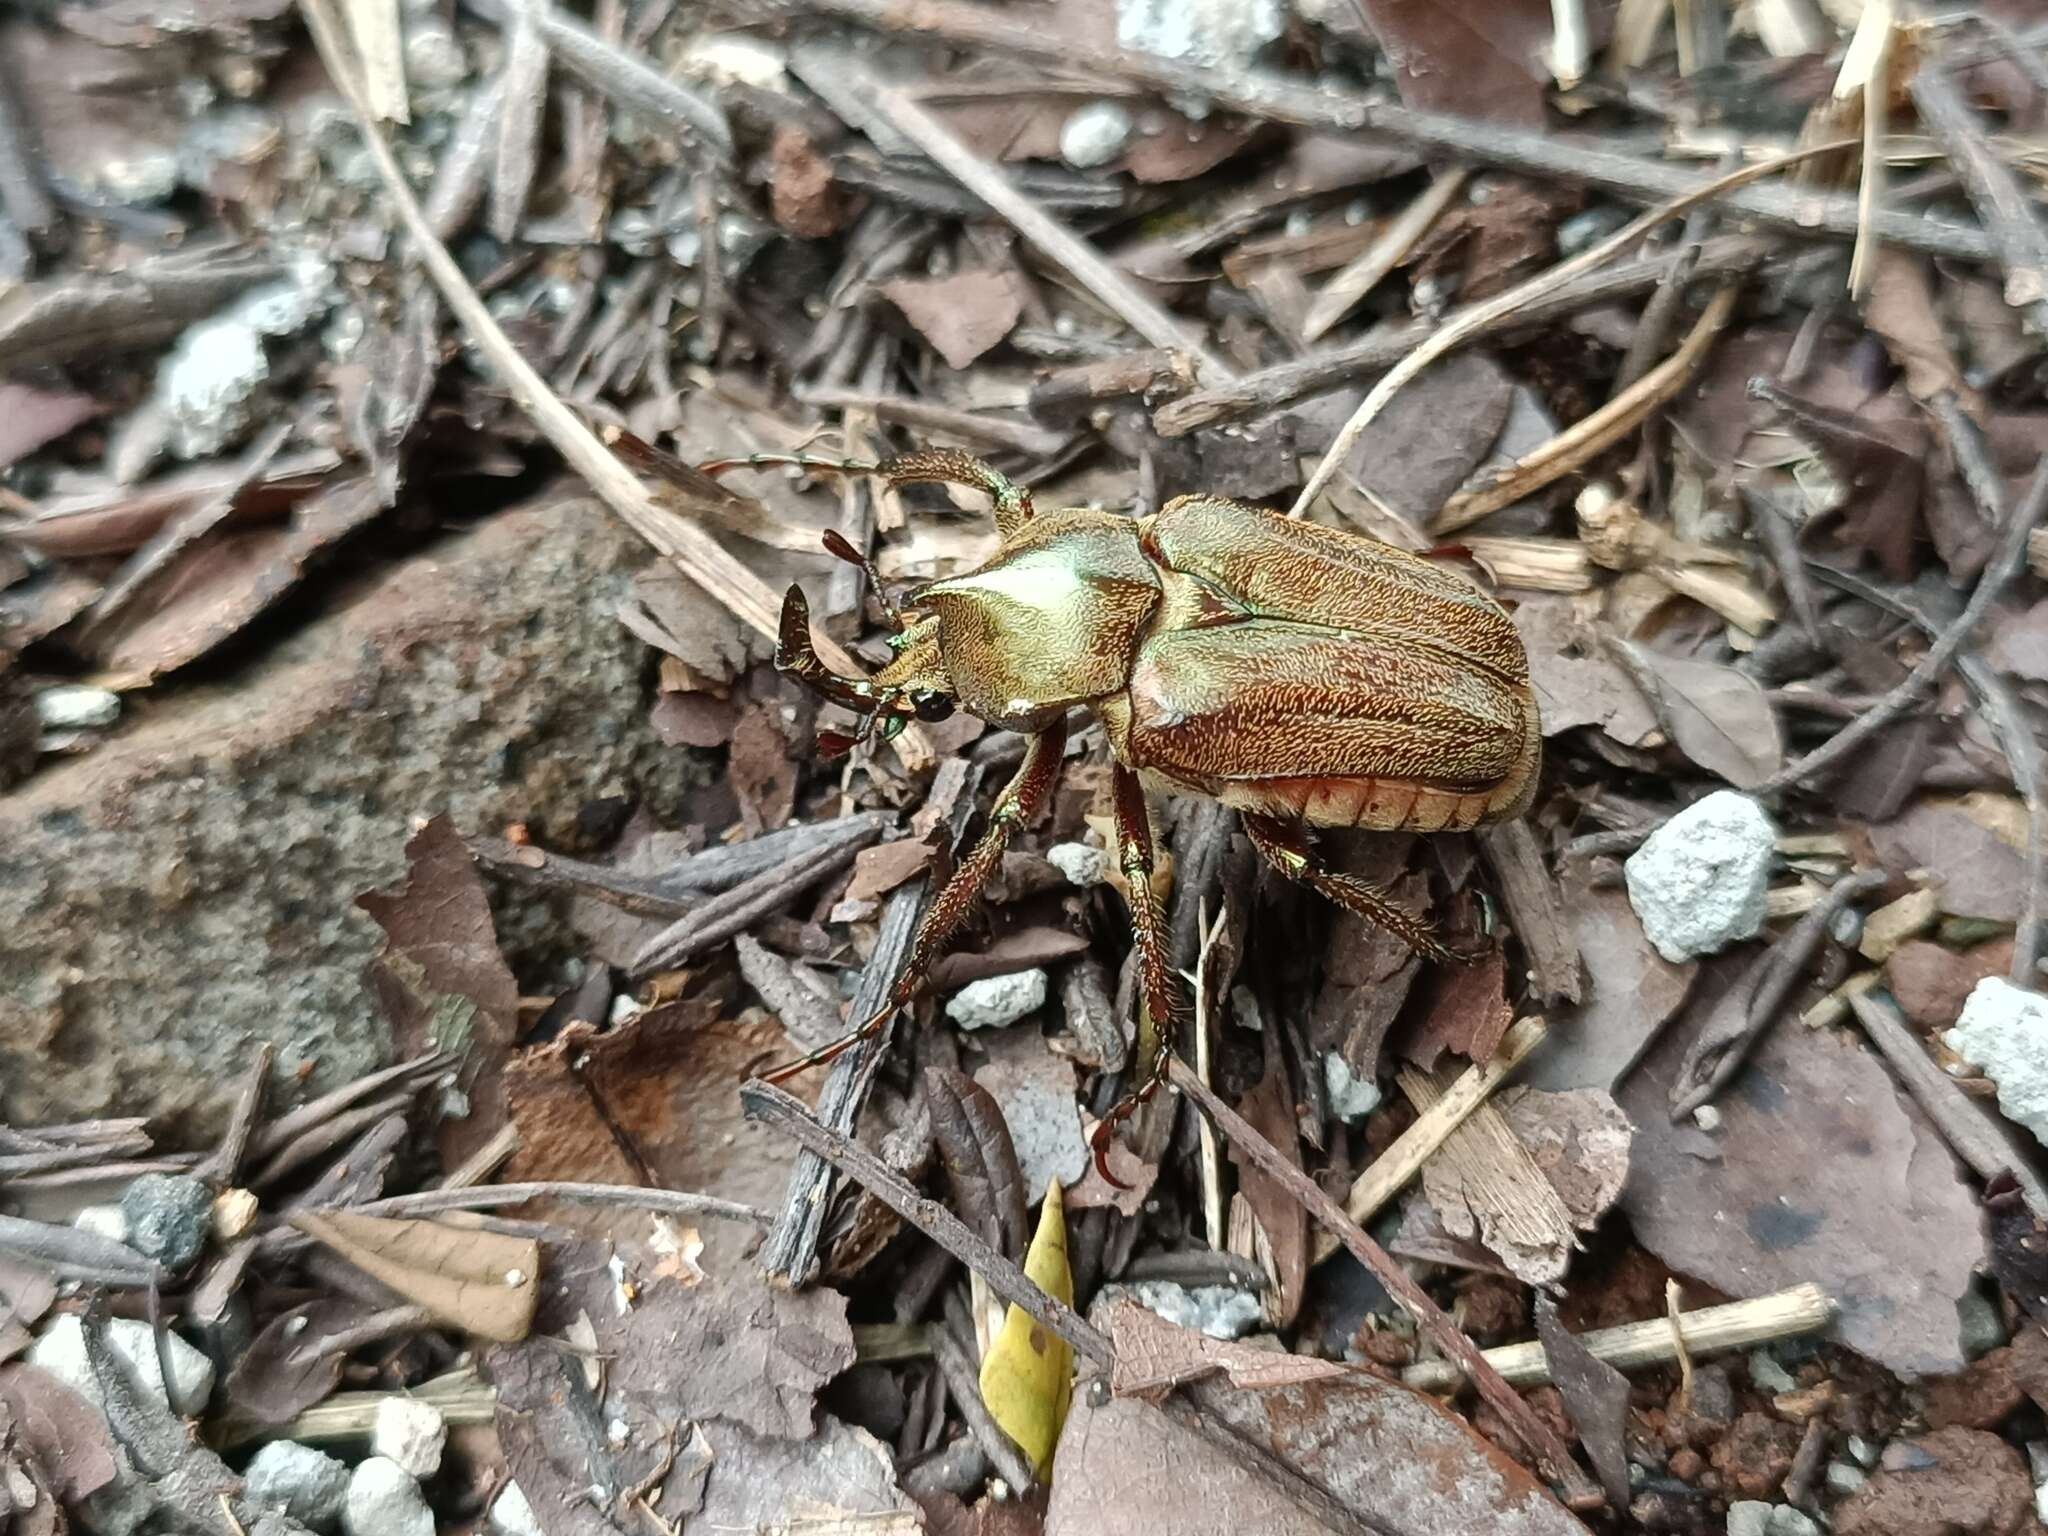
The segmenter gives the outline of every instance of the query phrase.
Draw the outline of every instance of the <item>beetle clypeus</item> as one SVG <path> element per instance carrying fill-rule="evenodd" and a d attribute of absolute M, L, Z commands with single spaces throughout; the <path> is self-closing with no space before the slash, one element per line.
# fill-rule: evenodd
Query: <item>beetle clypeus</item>
<path fill-rule="evenodd" d="M 1390 931 L 1430 958 L 1452 959 L 1424 922 L 1366 882 L 1325 867 L 1309 847 L 1304 826 L 1455 832 L 1520 815 L 1534 795 L 1542 740 L 1525 650 L 1509 617 L 1461 572 L 1372 540 L 1213 496 L 1181 496 L 1146 518 L 1082 509 L 1037 512 L 1028 491 L 966 453 L 931 449 L 877 462 L 765 454 L 706 463 L 702 472 L 774 465 L 975 487 L 991 499 L 1002 548 L 977 570 L 925 584 L 899 611 L 868 572 L 895 630 L 893 659 L 869 680 L 835 675 L 814 654 L 802 589 L 789 589 L 781 619 L 776 665 L 861 716 L 860 737 L 946 717 L 956 706 L 1029 738 L 1021 768 L 996 802 L 985 834 L 932 902 L 886 1005 L 842 1040 L 770 1074 L 779 1081 L 880 1033 L 917 990 L 1017 831 L 1047 799 L 1063 757 L 1068 710 L 1086 705 L 1103 724 L 1111 747 L 1114 820 L 1141 962 L 1140 1081 L 1095 1130 L 1094 1154 L 1102 1173 L 1113 1128 L 1162 1085 L 1179 1008 L 1162 914 L 1150 879 L 1155 851 L 1145 793 L 1203 794 L 1240 811 L 1252 845 L 1281 872 Z M 834 554 L 867 565 L 843 538 L 826 536 Z"/>

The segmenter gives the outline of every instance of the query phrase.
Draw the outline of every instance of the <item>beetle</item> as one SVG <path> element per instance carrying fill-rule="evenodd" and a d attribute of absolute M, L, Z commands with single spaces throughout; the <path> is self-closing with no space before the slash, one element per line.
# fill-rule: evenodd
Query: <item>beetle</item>
<path fill-rule="evenodd" d="M 1146 795 L 1203 795 L 1239 811 L 1252 845 L 1281 873 L 1384 928 L 1430 959 L 1455 960 L 1422 918 L 1315 856 L 1306 827 L 1457 832 L 1519 816 L 1532 802 L 1541 763 L 1541 732 L 1525 649 L 1508 615 L 1462 572 L 1375 540 L 1216 496 L 1184 495 L 1142 518 L 1082 508 L 1038 511 L 1028 490 L 968 453 L 932 448 L 878 461 L 766 453 L 702 464 L 700 474 L 772 465 L 973 487 L 991 499 L 1000 549 L 977 569 L 926 583 L 897 607 L 865 558 L 834 533 L 827 549 L 864 567 L 891 621 L 893 658 L 870 679 L 836 675 L 814 653 L 804 592 L 792 585 L 781 614 L 776 666 L 860 716 L 859 736 L 820 743 L 835 749 L 961 710 L 1028 737 L 1022 765 L 996 801 L 984 834 L 931 903 L 886 1004 L 845 1038 L 768 1075 L 778 1081 L 880 1035 L 917 990 L 1018 831 L 1046 803 L 1064 754 L 1069 710 L 1085 706 L 1102 722 L 1111 752 L 1114 823 L 1140 957 L 1139 1082 L 1096 1128 L 1093 1153 L 1102 1173 L 1113 1128 L 1161 1087 L 1181 1008 L 1161 908 L 1151 881 L 1156 849 Z"/>

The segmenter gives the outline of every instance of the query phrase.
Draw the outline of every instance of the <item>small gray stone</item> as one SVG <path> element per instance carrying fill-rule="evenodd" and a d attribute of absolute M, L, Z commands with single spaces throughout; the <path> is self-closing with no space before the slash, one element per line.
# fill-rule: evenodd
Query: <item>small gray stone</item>
<path fill-rule="evenodd" d="M 1821 1528 L 1815 1520 L 1791 1505 L 1779 1504 L 1771 1508 L 1767 1529 L 1767 1536 L 1821 1536 Z"/>
<path fill-rule="evenodd" d="M 1957 1299 L 1959 1346 L 1966 1359 L 1975 1360 L 2008 1342 L 2008 1334 L 1997 1305 L 1981 1291 L 1973 1288 Z"/>
<path fill-rule="evenodd" d="M 86 685 L 60 685 L 40 690 L 34 696 L 33 701 L 39 725 L 46 730 L 55 731 L 105 728 L 117 723 L 121 710 L 120 697 L 110 690 Z"/>
<path fill-rule="evenodd" d="M 1962 1058 L 1983 1070 L 1996 1086 L 1999 1107 L 2008 1119 L 2026 1128 L 2038 1140 L 2048 1145 L 2048 998 L 1997 977 L 1986 977 L 1973 988 L 1954 1027 L 1945 1033 L 1946 1044 Z"/>
<path fill-rule="evenodd" d="M 123 1244 L 128 1243 L 128 1223 L 119 1205 L 107 1204 L 83 1207 L 74 1214 L 71 1224 L 77 1229 Z"/>
<path fill-rule="evenodd" d="M 409 82 L 422 89 L 437 90 L 455 85 L 468 78 L 470 66 L 459 41 L 447 26 L 436 17 L 432 21 L 419 23 L 409 28 L 405 40 L 406 70 Z"/>
<path fill-rule="evenodd" d="M 439 1470 L 447 1429 L 442 1413 L 430 1403 L 417 1399 L 394 1395 L 379 1401 L 374 1416 L 371 1446 L 374 1454 L 389 1459 L 414 1478 L 429 1478 Z"/>
<path fill-rule="evenodd" d="M 253 1501 L 282 1511 L 301 1523 L 318 1531 L 331 1530 L 341 1519 L 350 1482 L 350 1471 L 344 1463 L 314 1448 L 283 1439 L 262 1446 L 246 1470 L 247 1495 Z"/>
<path fill-rule="evenodd" d="M 1058 843 L 1047 850 L 1046 857 L 1072 885 L 1086 888 L 1102 883 L 1108 869 L 1108 856 L 1105 851 L 1084 843 Z"/>
<path fill-rule="evenodd" d="M 1145 1280 L 1131 1283 L 1127 1293 L 1161 1318 L 1220 1340 L 1237 1340 L 1262 1325 L 1263 1313 L 1258 1297 L 1234 1287 L 1218 1285 L 1189 1287 L 1165 1280 Z"/>
<path fill-rule="evenodd" d="M 1567 257 L 1573 256 L 1619 230 L 1632 216 L 1632 211 L 1614 204 L 1600 203 L 1562 221 L 1557 227 L 1556 240 L 1560 256 Z"/>
<path fill-rule="evenodd" d="M 1034 968 L 1004 975 L 979 979 L 964 986 L 948 1000 L 945 1012 L 964 1029 L 1000 1027 L 1016 1023 L 1044 1005 L 1048 989 L 1048 976 L 1043 968 Z"/>
<path fill-rule="evenodd" d="M 434 1517 L 416 1480 L 393 1461 L 375 1455 L 358 1465 L 349 1480 L 342 1523 L 347 1536 L 435 1536 Z"/>
<path fill-rule="evenodd" d="M 1696 1126 L 1703 1132 L 1712 1134 L 1718 1131 L 1722 1123 L 1722 1116 L 1718 1107 L 1708 1104 L 1696 1106 L 1693 1112 L 1693 1116 Z"/>
<path fill-rule="evenodd" d="M 211 1190 L 202 1181 L 182 1175 L 147 1174 L 135 1179 L 122 1194 L 121 1209 L 129 1229 L 129 1244 L 174 1271 L 181 1271 L 193 1262 L 203 1250 L 210 1227 L 213 1198 Z"/>
<path fill-rule="evenodd" d="M 1757 1391 L 1775 1396 L 1795 1390 L 1798 1384 L 1795 1378 L 1766 1350 L 1761 1348 L 1753 1351 L 1749 1357 L 1749 1371 L 1752 1384 Z"/>
<path fill-rule="evenodd" d="M 1339 1119 L 1351 1124 L 1361 1120 L 1378 1107 L 1382 1097 L 1378 1082 L 1373 1077 L 1359 1078 L 1354 1076 L 1348 1063 L 1340 1053 L 1333 1050 L 1324 1055 L 1325 1083 L 1330 1112 Z"/>
<path fill-rule="evenodd" d="M 1845 1444 L 1851 1456 L 1865 1469 L 1875 1467 L 1881 1454 L 1881 1447 L 1874 1441 L 1862 1436 L 1853 1434 L 1847 1437 Z"/>
<path fill-rule="evenodd" d="M 203 321 L 187 329 L 161 366 L 157 397 L 171 426 L 170 447 L 180 458 L 195 459 L 212 456 L 244 436 L 253 424 L 259 398 L 268 379 L 269 364 L 257 329 L 230 315 Z"/>
<path fill-rule="evenodd" d="M 1825 1473 L 1826 1486 L 1837 1495 L 1846 1495 L 1861 1487 L 1867 1480 L 1867 1473 L 1859 1466 L 1849 1461 L 1836 1461 L 1829 1464 Z"/>
<path fill-rule="evenodd" d="M 1731 1503 L 1728 1509 L 1726 1528 L 1727 1536 L 1767 1536 L 1773 1505 L 1762 1501 L 1744 1500 Z"/>
<path fill-rule="evenodd" d="M 170 1358 L 171 1388 L 167 1392 L 153 1328 L 144 1321 L 118 1318 L 108 1322 L 108 1338 L 113 1351 L 126 1367 L 131 1386 L 185 1417 L 202 1413 L 213 1386 L 215 1371 L 212 1362 L 175 1332 L 167 1332 L 164 1353 Z M 103 1400 L 86 1355 L 82 1322 L 76 1314 L 64 1314 L 52 1320 L 28 1348 L 27 1362 L 46 1370 L 98 1406 Z"/>
<path fill-rule="evenodd" d="M 543 1536 L 543 1532 L 529 1501 L 516 1481 L 509 1481 L 488 1511 L 487 1521 L 495 1536 Z"/>
<path fill-rule="evenodd" d="M 1133 128 L 1132 116 L 1122 105 L 1111 101 L 1098 101 L 1083 106 L 1070 115 L 1062 126 L 1059 142 L 1061 156 L 1069 165 L 1079 169 L 1092 169 L 1109 164 L 1123 154 Z"/>
<path fill-rule="evenodd" d="M 1776 836 L 1774 824 L 1754 799 L 1733 791 L 1717 791 L 1684 810 L 1651 835 L 1624 866 L 1629 900 L 1653 945 L 1671 963 L 1716 952 L 1760 932 L 1766 916 L 1769 877 Z"/>
<path fill-rule="evenodd" d="M 2048 1523 L 2048 1442 L 2030 1441 L 2026 1446 L 2031 1476 L 2035 1486 L 2034 1506 L 2039 1520 Z"/>

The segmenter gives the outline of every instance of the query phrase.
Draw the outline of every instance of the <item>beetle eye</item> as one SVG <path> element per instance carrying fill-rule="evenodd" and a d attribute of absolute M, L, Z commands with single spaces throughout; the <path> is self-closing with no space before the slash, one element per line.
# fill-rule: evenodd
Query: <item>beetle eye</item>
<path fill-rule="evenodd" d="M 954 701 L 948 696 L 937 691 L 925 690 L 914 693 L 911 700 L 915 713 L 920 720 L 930 723 L 940 722 L 949 718 L 955 710 Z"/>

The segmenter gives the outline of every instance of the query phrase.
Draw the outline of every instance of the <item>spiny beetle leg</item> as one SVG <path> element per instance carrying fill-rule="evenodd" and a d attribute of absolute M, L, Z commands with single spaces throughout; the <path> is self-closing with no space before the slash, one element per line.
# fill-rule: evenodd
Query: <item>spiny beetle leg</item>
<path fill-rule="evenodd" d="M 908 956 L 883 1007 L 846 1036 L 797 1061 L 771 1069 L 762 1076 L 769 1082 L 780 1082 L 812 1066 L 826 1063 L 860 1042 L 880 1036 L 896 1013 L 915 997 L 928 972 L 967 915 L 978 892 L 998 868 L 1016 829 L 1038 814 L 1057 779 L 1065 750 L 1066 726 L 1063 718 L 1029 739 L 1022 764 L 994 806 L 986 831 L 931 903 L 919 925 Z"/>
<path fill-rule="evenodd" d="M 1358 878 L 1328 869 L 1316 856 L 1298 825 L 1270 817 L 1247 813 L 1241 819 L 1251 842 L 1276 870 L 1395 935 L 1425 958 L 1451 964 L 1462 963 L 1472 957 L 1458 955 L 1437 938 L 1427 921 L 1394 902 L 1384 891 Z"/>
<path fill-rule="evenodd" d="M 1117 764 L 1113 769 L 1113 796 L 1120 865 L 1127 889 L 1139 955 L 1142 999 L 1134 1056 L 1138 1085 L 1100 1121 L 1090 1141 L 1098 1173 L 1115 1188 L 1128 1188 L 1109 1171 L 1106 1158 L 1116 1125 L 1153 1097 L 1165 1079 L 1168 1059 L 1177 1029 L 1180 994 L 1173 975 L 1165 919 L 1152 883 L 1154 852 L 1152 830 L 1140 779 L 1132 771 Z"/>
<path fill-rule="evenodd" d="M 884 460 L 875 471 L 894 485 L 917 482 L 960 484 L 982 491 L 991 498 L 997 530 L 1004 540 L 1012 538 L 1035 513 L 1030 491 L 1015 484 L 991 465 L 969 454 L 953 449 L 926 449 Z"/>

